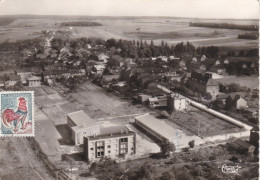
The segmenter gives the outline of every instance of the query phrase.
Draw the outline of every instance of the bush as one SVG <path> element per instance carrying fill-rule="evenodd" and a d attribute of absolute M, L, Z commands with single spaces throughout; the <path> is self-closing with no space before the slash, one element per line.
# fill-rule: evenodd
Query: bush
<path fill-rule="evenodd" d="M 189 144 L 190 148 L 194 148 L 195 144 L 195 142 L 196 141 L 192 140 L 190 142 L 189 140 L 188 146 Z"/>

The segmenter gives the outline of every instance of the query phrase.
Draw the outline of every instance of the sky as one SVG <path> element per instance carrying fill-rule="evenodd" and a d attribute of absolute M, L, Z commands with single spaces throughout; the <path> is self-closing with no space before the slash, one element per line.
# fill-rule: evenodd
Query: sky
<path fill-rule="evenodd" d="M 20 14 L 51 15 L 79 15 L 102 16 L 167 16 L 180 17 L 203 18 L 215 18 L 254 19 L 259 19 L 259 4 L 258 0 L 0 0 L 0 15 L 16 15 Z"/>

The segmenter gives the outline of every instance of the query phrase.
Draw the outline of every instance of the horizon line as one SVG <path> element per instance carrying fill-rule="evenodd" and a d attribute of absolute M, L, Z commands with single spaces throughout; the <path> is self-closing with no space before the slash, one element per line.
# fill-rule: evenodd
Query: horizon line
<path fill-rule="evenodd" d="M 150 17 L 169 18 L 178 18 L 195 19 L 208 19 L 225 20 L 229 19 L 232 20 L 259 20 L 259 18 L 212 18 L 194 17 L 189 17 L 173 16 L 155 15 L 149 16 L 151 15 L 139 15 L 141 16 L 135 15 L 129 15 L 125 16 L 115 15 L 63 15 L 45 14 L 0 14 L 0 16 L 61 16 L 59 17 L 66 16 L 74 16 L 74 17 L 78 16 L 95 17 L 147 17 L 145 18 Z"/>

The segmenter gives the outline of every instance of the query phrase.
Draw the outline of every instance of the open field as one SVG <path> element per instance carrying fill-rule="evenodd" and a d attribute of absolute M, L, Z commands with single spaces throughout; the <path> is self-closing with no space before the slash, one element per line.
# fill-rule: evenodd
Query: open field
<path fill-rule="evenodd" d="M 185 129 L 201 137 L 207 137 L 222 134 L 230 133 L 234 132 L 238 132 L 240 129 L 239 127 L 233 124 L 227 122 L 209 114 L 198 109 L 194 107 L 190 107 L 189 112 L 185 113 L 174 112 L 171 116 L 172 121 L 180 126 Z"/>
<path fill-rule="evenodd" d="M 51 18 L 47 16 L 33 18 L 29 16 L 29 18 L 18 18 L 11 24 L 4 26 L 0 26 L 0 41 L 10 40 L 11 41 L 38 37 L 42 35 L 40 31 L 47 30 L 51 30 L 55 31 L 59 30 L 64 31 L 71 31 L 71 38 L 88 37 L 97 37 L 105 39 L 111 38 L 120 39 L 131 39 L 140 40 L 138 39 L 154 40 L 154 44 L 160 44 L 162 39 L 170 44 L 175 44 L 182 41 L 191 41 L 197 46 L 208 45 L 223 46 L 252 47 L 258 47 L 258 40 L 249 40 L 237 39 L 237 34 L 242 34 L 249 31 L 222 29 L 217 29 L 198 27 L 190 27 L 188 22 L 200 22 L 198 21 L 229 23 L 231 22 L 235 24 L 246 24 L 253 25 L 257 24 L 257 21 L 251 20 L 215 20 L 195 19 L 175 18 L 169 17 L 161 18 L 157 17 L 147 18 L 143 17 L 129 18 L 119 17 L 115 18 L 109 17 L 85 17 L 86 22 L 100 23 L 104 26 L 86 27 L 81 27 L 77 26 L 71 27 L 63 27 L 59 24 L 66 22 L 74 22 L 69 18 L 61 17 Z M 84 22 L 81 18 L 74 17 L 74 21 L 79 21 Z M 140 31 L 136 30 L 140 27 Z"/>

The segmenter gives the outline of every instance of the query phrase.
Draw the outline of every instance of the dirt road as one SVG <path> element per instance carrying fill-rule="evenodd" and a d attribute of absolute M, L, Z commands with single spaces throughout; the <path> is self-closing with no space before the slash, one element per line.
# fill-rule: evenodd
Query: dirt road
<path fill-rule="evenodd" d="M 0 143 L 0 179 L 3 180 L 52 180 L 54 179 L 48 172 L 45 166 L 42 162 L 38 160 L 36 156 L 30 147 L 26 138 L 14 138 L 8 137 L 10 138 L 1 138 Z"/>

